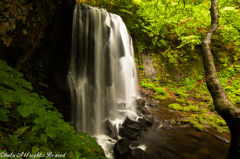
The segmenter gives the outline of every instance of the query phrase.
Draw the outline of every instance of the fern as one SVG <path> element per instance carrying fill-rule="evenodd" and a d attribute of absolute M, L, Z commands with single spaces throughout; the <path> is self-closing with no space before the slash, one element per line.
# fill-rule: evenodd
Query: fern
<path fill-rule="evenodd" d="M 199 36 L 191 35 L 189 36 L 181 37 L 177 40 L 181 40 L 182 42 L 182 44 L 176 48 L 180 48 L 186 45 L 190 45 L 192 50 L 194 50 L 194 45 L 197 45 L 201 43 L 200 37 Z"/>
<path fill-rule="evenodd" d="M 13 133 L 18 136 L 19 136 L 23 134 L 29 127 L 30 126 L 25 126 L 23 127 L 19 128 Z"/>

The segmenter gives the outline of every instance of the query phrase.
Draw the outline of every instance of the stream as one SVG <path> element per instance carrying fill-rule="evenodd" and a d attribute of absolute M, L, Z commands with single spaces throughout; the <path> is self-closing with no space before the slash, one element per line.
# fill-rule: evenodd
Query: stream
<path fill-rule="evenodd" d="M 149 132 L 144 132 L 144 138 L 138 140 L 140 145 L 144 144 L 146 146 L 145 151 L 153 157 L 157 159 L 158 158 L 165 158 L 169 159 L 173 158 L 194 159 L 226 159 L 227 155 L 230 144 L 224 142 L 216 138 L 214 135 L 218 135 L 227 139 L 230 140 L 230 134 L 217 132 L 214 128 L 208 128 L 209 132 L 208 133 L 196 131 L 191 125 L 187 124 L 177 124 L 172 127 L 172 129 L 168 131 L 161 128 L 157 128 L 152 127 L 148 128 Z M 166 120 L 180 118 L 184 117 L 178 111 L 169 111 L 168 104 L 173 103 L 173 101 L 161 101 L 158 107 L 147 107 L 147 108 L 151 115 L 158 115 L 161 119 Z"/>

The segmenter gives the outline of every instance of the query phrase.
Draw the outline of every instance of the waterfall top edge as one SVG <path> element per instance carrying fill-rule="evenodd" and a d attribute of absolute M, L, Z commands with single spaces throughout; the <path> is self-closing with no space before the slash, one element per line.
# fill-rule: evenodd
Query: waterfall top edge
<path fill-rule="evenodd" d="M 92 9 L 98 9 L 108 13 L 109 14 L 113 16 L 118 17 L 122 19 L 121 16 L 118 15 L 113 13 L 108 12 L 105 8 L 98 7 L 85 4 L 79 3 L 78 3 L 74 5 L 76 6 L 74 7 L 79 7 L 77 6 L 81 7 L 84 6 L 85 8 Z"/>
<path fill-rule="evenodd" d="M 75 4 L 75 7 L 79 6 L 82 7 L 83 6 L 89 9 L 98 9 L 103 10 L 108 12 L 105 8 L 97 7 L 85 4 L 80 3 L 76 3 L 78 4 Z"/>

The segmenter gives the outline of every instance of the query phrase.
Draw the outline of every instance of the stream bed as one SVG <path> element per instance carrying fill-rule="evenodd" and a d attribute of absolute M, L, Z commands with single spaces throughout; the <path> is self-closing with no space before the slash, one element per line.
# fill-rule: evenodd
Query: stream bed
<path fill-rule="evenodd" d="M 226 159 L 227 155 L 230 144 L 220 140 L 213 135 L 221 136 L 230 141 L 230 134 L 226 133 L 220 133 L 216 131 L 216 130 L 212 128 L 208 128 L 209 132 L 200 132 L 194 129 L 191 125 L 187 124 L 177 124 L 172 127 L 172 129 L 168 131 L 161 128 L 162 127 L 156 128 L 152 127 L 148 128 L 148 132 L 144 132 L 144 138 L 138 140 L 139 145 L 145 145 L 146 147 L 145 151 L 153 157 L 157 159 L 165 158 L 170 159 L 182 158 L 183 159 Z M 183 117 L 184 113 L 176 111 L 169 110 L 168 105 L 174 101 L 161 101 L 158 107 L 147 107 L 147 108 L 151 115 L 158 115 L 161 119 L 165 120 L 181 118 Z"/>

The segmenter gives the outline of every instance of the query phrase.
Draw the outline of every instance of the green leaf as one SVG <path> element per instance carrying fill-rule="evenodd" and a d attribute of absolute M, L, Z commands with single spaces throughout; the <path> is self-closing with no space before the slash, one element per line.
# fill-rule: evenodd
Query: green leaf
<path fill-rule="evenodd" d="M 52 138 L 54 138 L 56 135 L 57 131 L 56 127 L 52 126 L 52 124 L 48 121 L 46 121 L 46 131 L 45 129 L 46 134 Z"/>
<path fill-rule="evenodd" d="M 32 153 L 38 153 L 39 149 L 37 146 L 33 146 L 32 149 Z"/>
<path fill-rule="evenodd" d="M 47 135 L 44 133 L 41 134 L 41 138 L 43 141 L 47 141 Z"/>
<path fill-rule="evenodd" d="M 2 106 L 0 108 L 0 121 L 9 121 L 9 120 L 6 114 L 9 113 L 9 110 Z"/>
<path fill-rule="evenodd" d="M 35 124 L 32 129 L 32 131 L 35 131 L 40 129 L 43 125 L 44 124 Z"/>
<path fill-rule="evenodd" d="M 3 100 L 1 101 L 8 102 L 13 102 L 13 100 L 12 95 L 7 92 L 8 91 L 0 90 L 0 101 Z"/>
<path fill-rule="evenodd" d="M 23 114 L 23 117 L 25 117 L 33 113 L 33 109 L 28 105 L 24 105 L 26 104 L 18 106 L 17 112 L 18 110 L 22 116 Z"/>

